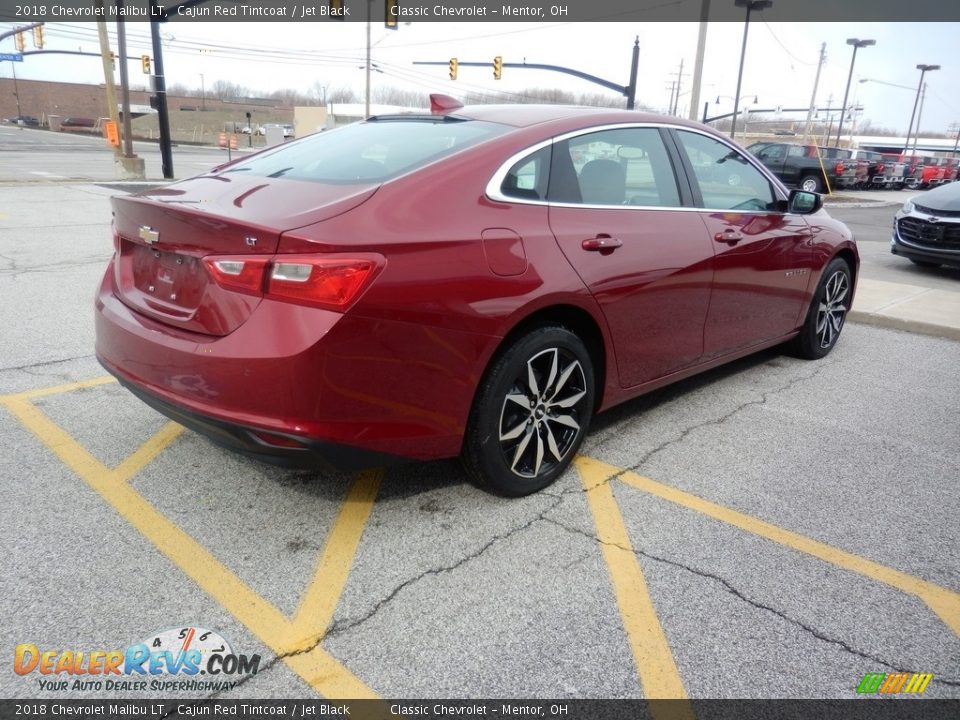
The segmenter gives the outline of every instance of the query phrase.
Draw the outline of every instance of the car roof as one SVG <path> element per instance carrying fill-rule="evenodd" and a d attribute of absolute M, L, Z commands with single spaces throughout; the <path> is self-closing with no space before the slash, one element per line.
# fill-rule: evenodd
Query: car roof
<path fill-rule="evenodd" d="M 496 123 L 520 129 L 541 125 L 551 125 L 551 130 L 560 132 L 598 125 L 624 123 L 644 123 L 667 124 L 691 127 L 717 134 L 713 129 L 682 118 L 624 109 L 563 105 L 518 104 L 506 105 L 491 105 L 464 106 L 442 114 L 417 113 L 387 114 L 375 116 L 374 120 L 401 120 L 406 118 L 417 119 L 449 117 L 455 119 L 476 120 Z"/>

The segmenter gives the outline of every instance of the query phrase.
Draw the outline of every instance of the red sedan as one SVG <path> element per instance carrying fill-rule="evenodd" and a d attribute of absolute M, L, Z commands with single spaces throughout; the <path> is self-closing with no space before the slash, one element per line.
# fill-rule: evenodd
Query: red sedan
<path fill-rule="evenodd" d="M 524 495 L 549 485 L 564 471 L 583 439 L 594 413 L 656 388 L 770 346 L 788 343 L 801 357 L 821 358 L 834 347 L 852 299 L 859 258 L 849 230 L 823 212 L 818 194 L 789 191 L 743 149 L 703 125 L 635 112 L 550 106 L 462 106 L 441 96 L 432 114 L 381 117 L 287 143 L 172 185 L 113 200 L 115 248 L 96 300 L 97 355 L 104 366 L 146 403 L 222 445 L 278 463 L 351 469 L 408 458 L 462 457 L 472 480 L 503 495 Z"/>

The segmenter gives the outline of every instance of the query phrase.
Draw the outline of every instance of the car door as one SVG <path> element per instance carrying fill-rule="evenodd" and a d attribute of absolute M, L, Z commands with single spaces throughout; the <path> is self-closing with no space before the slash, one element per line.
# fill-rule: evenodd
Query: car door
<path fill-rule="evenodd" d="M 785 164 L 787 153 L 787 145 L 778 143 L 770 143 L 756 150 L 753 154 L 759 160 L 777 176 L 782 177 L 785 170 Z"/>
<path fill-rule="evenodd" d="M 669 150 L 661 130 L 654 126 L 616 126 L 557 139 L 553 145 L 548 193 L 550 226 L 561 250 L 600 304 L 611 332 L 621 385 L 628 388 L 695 364 L 703 353 L 703 329 L 709 301 L 713 251 L 699 216 L 682 205 L 690 200 L 689 188 L 678 184 L 674 164 L 679 161 L 675 150 Z"/>
<path fill-rule="evenodd" d="M 712 290 L 704 337 L 704 360 L 711 359 L 789 334 L 798 326 L 814 261 L 811 244 L 812 233 L 804 217 L 785 212 L 785 199 L 766 176 L 736 147 L 714 136 L 695 130 L 678 129 L 673 132 L 691 183 L 695 202 L 700 208 L 697 214 L 704 224 L 712 241 L 715 256 Z"/>

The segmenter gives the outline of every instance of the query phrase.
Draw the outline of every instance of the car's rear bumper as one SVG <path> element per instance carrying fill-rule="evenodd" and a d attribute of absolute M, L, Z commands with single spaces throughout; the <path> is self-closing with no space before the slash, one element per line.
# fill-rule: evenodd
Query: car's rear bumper
<path fill-rule="evenodd" d="M 317 469 L 345 472 L 400 463 L 407 458 L 285 433 L 269 432 L 275 442 L 269 442 L 269 436 L 264 437 L 262 428 L 248 426 L 201 414 L 188 408 L 176 405 L 149 392 L 127 379 L 113 367 L 99 358 L 106 369 L 117 377 L 120 383 L 146 404 L 177 423 L 206 437 L 221 447 L 252 457 L 263 462 L 290 468 L 307 469 Z M 292 446 L 283 446 L 274 443 L 283 439 L 288 440 Z"/>
<path fill-rule="evenodd" d="M 240 327 L 223 337 L 201 335 L 166 326 L 131 310 L 113 294 L 113 270 L 108 268 L 95 304 L 96 351 L 99 361 L 142 399 L 166 415 L 228 447 L 275 462 L 306 466 L 328 465 L 343 469 L 377 465 L 397 458 L 432 459 L 458 455 L 479 369 L 466 360 L 473 354 L 478 360 L 484 343 L 475 335 L 470 346 L 456 333 L 395 322 L 346 315 L 265 299 Z M 295 439 L 302 447 L 275 447 L 251 432 Z"/>

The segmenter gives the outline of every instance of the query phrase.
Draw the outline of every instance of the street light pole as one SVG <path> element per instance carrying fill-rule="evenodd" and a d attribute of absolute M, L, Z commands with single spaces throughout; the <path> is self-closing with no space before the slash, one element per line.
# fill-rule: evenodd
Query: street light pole
<path fill-rule="evenodd" d="M 916 93 L 915 101 L 912 112 L 905 145 L 904 150 L 904 157 L 910 148 L 910 141 L 913 130 L 913 125 L 916 114 L 921 92 L 924 82 L 924 76 L 926 72 L 931 71 L 939 70 L 941 66 L 937 65 L 917 64 L 916 68 L 921 70 L 921 74 Z"/>
<path fill-rule="evenodd" d="M 736 126 L 739 108 L 739 101 L 745 57 L 750 17 L 751 11 L 761 11 L 772 6 L 772 0 L 734 0 L 735 7 L 746 7 L 746 14 L 739 67 L 736 87 L 736 91 L 734 96 L 735 100 L 730 136 L 731 140 L 735 138 Z"/>
<path fill-rule="evenodd" d="M 916 131 L 914 134 L 913 143 L 912 155 L 916 155 L 916 151 L 922 118 L 922 115 L 928 83 L 924 82 L 921 93 L 918 111 L 917 110 Z"/>
<path fill-rule="evenodd" d="M 856 56 L 859 48 L 872 46 L 876 44 L 876 41 L 872 39 L 866 39 L 848 38 L 846 41 L 848 45 L 853 45 L 853 50 L 845 93 L 841 108 L 841 112 L 836 140 L 834 146 L 839 147 L 840 140 L 849 93 Z"/>
<path fill-rule="evenodd" d="M 203 73 L 198 73 L 201 79 L 202 104 L 201 110 L 204 111 L 206 110 L 205 103 L 205 81 Z"/>

